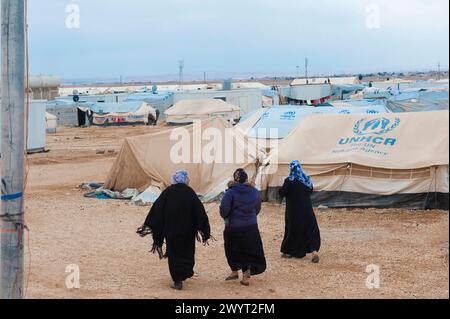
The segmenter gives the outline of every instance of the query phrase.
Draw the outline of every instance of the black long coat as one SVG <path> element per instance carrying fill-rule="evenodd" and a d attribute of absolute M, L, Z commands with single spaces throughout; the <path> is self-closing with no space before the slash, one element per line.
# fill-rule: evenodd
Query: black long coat
<path fill-rule="evenodd" d="M 320 232 L 315 214 L 312 206 L 311 197 L 313 190 L 308 187 L 298 180 L 291 181 L 287 178 L 279 191 L 280 198 L 286 198 L 285 229 L 285 234 L 281 249 L 282 253 L 290 255 L 297 258 L 303 258 L 309 253 L 320 251 L 321 241 Z"/>
<path fill-rule="evenodd" d="M 203 205 L 194 191 L 188 186 L 184 184 L 177 184 L 169 187 L 164 191 L 153 205 L 142 228 L 137 231 L 143 236 L 150 234 L 153 236 L 153 245 L 152 252 L 159 252 L 160 258 L 168 257 L 169 267 L 172 279 L 176 282 L 185 280 L 193 276 L 193 270 L 195 263 L 195 242 L 196 238 L 206 243 L 211 237 L 209 220 Z M 164 255 L 162 248 L 165 240 L 167 251 Z"/>

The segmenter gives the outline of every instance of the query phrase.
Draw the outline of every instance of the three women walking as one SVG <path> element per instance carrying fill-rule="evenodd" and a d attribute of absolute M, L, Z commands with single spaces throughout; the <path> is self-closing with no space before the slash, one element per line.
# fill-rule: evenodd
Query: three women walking
<path fill-rule="evenodd" d="M 290 174 L 279 191 L 280 199 L 286 198 L 285 227 L 285 233 L 281 249 L 283 258 L 303 258 L 308 254 L 312 254 L 312 263 L 319 263 L 320 259 L 318 253 L 321 246 L 321 241 L 320 232 L 312 204 L 311 197 L 314 187 L 311 178 L 305 174 L 299 161 L 293 161 L 290 165 Z"/>
<path fill-rule="evenodd" d="M 161 259 L 168 258 L 169 269 L 173 282 L 172 288 L 179 290 L 183 289 L 183 282 L 194 275 L 195 255 L 195 245 L 196 239 L 206 244 L 211 237 L 211 231 L 208 217 L 204 207 L 194 190 L 189 185 L 189 177 L 187 171 L 178 171 L 172 178 L 172 185 L 163 191 L 152 207 L 142 227 L 138 229 L 138 234 L 143 237 L 151 234 L 153 238 L 152 253 L 158 253 Z M 266 271 L 266 259 L 258 225 L 258 216 L 261 211 L 261 197 L 259 192 L 248 180 L 248 174 L 242 169 L 236 170 L 220 205 L 220 215 L 225 220 L 224 239 L 225 254 L 231 272 L 226 281 L 239 280 L 239 272 L 242 272 L 241 284 L 249 287 L 251 277 L 262 274 Z M 321 244 L 320 233 L 310 197 L 314 188 L 311 178 L 304 173 L 301 164 L 297 161 L 293 161 L 290 166 L 290 174 L 279 191 L 281 199 L 286 198 L 285 233 L 281 248 L 282 258 L 303 258 L 308 254 L 312 254 L 312 261 L 317 264 L 320 260 L 318 254 Z M 162 252 L 164 243 L 166 243 L 166 253 Z"/>

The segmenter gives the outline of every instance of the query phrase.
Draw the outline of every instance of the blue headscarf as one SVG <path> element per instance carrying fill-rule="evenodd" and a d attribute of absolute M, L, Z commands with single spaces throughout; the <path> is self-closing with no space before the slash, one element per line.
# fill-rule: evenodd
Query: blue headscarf
<path fill-rule="evenodd" d="M 184 170 L 179 170 L 181 171 L 178 171 L 172 176 L 171 181 L 172 185 L 181 184 L 187 184 L 188 180 L 188 172 Z"/>
<path fill-rule="evenodd" d="M 296 160 L 291 162 L 290 166 L 290 170 L 289 181 L 293 181 L 297 180 L 301 182 L 306 186 L 311 189 L 313 189 L 313 183 L 311 177 L 305 174 L 299 161 Z"/>

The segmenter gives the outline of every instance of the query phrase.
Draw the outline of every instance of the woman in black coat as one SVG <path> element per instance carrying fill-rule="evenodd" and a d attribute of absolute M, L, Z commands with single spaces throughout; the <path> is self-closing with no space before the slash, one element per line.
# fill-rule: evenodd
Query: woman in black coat
<path fill-rule="evenodd" d="M 196 194 L 193 189 L 189 187 L 189 179 L 187 171 L 178 171 L 172 178 L 172 185 L 162 192 L 160 196 L 153 205 L 143 226 L 138 229 L 138 233 L 143 237 L 152 233 L 153 239 L 152 253 L 158 252 L 160 259 L 168 258 L 169 268 L 172 279 L 174 283 L 171 288 L 181 290 L 183 286 L 182 282 L 194 275 L 195 255 L 195 242 L 196 238 L 205 244 L 211 238 L 209 220 L 203 205 Z M 164 240 L 166 243 L 166 253 L 163 253 L 163 248 Z"/>
<path fill-rule="evenodd" d="M 290 166 L 290 175 L 285 181 L 279 192 L 281 199 L 286 198 L 285 230 L 285 234 L 281 249 L 283 258 L 303 258 L 308 254 L 312 254 L 312 259 L 313 263 L 319 263 L 320 259 L 318 254 L 321 244 L 320 232 L 311 201 L 311 195 L 313 191 L 313 184 L 311 178 L 305 174 L 299 161 L 293 161 Z"/>

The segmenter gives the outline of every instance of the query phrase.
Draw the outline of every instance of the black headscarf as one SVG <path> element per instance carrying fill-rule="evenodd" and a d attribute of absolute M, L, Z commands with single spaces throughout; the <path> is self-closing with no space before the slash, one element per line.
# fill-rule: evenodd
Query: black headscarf
<path fill-rule="evenodd" d="M 248 175 L 245 171 L 244 169 L 237 169 L 234 174 L 233 177 L 235 182 L 242 184 L 244 184 L 248 182 Z"/>

